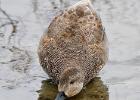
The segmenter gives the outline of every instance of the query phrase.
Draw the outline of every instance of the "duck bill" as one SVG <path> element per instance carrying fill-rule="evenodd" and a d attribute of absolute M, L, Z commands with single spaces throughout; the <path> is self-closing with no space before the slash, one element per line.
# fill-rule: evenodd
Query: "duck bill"
<path fill-rule="evenodd" d="M 66 98 L 66 94 L 65 96 L 64 92 L 59 92 L 56 97 L 55 100 L 65 100 Z"/>

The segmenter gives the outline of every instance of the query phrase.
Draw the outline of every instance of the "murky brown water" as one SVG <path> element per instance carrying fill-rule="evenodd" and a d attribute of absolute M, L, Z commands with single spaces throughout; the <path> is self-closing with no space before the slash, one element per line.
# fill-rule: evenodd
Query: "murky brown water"
<path fill-rule="evenodd" d="M 41 81 L 48 78 L 41 68 L 38 62 L 38 59 L 36 51 L 40 37 L 55 15 L 57 15 L 61 10 L 73 4 L 80 0 L 0 0 L 0 7 L 11 17 L 9 18 L 0 10 L 0 100 L 24 100 L 28 98 L 28 100 L 37 100 L 39 95 L 36 91 L 40 89 L 42 84 Z M 92 0 L 93 5 L 99 15 L 100 15 L 108 37 L 110 51 L 108 64 L 106 65 L 100 73 L 101 80 L 97 80 L 102 83 L 103 87 L 108 87 L 109 100 L 140 100 L 140 39 L 140 8 L 139 10 L 140 4 L 140 0 Z M 11 25 L 10 21 L 11 18 L 13 23 Z"/>

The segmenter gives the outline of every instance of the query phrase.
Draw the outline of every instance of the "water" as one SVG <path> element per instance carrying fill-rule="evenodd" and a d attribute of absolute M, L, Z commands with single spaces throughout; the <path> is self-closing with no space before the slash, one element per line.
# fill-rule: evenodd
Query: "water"
<path fill-rule="evenodd" d="M 41 68 L 38 61 L 37 53 L 37 48 L 40 37 L 53 18 L 57 14 L 66 7 L 73 4 L 79 0 L 76 0 L 24 0 L 0 0 L 0 6 L 10 17 L 16 25 L 16 33 L 12 33 L 13 27 L 9 24 L 2 27 L 1 26 L 2 25 L 9 22 L 6 16 L 1 12 L 0 13 L 0 100 L 24 100 L 28 97 L 28 100 L 37 100 L 39 96 L 37 90 L 40 90 L 41 86 L 41 81 L 48 78 Z M 107 65 L 103 69 L 100 73 L 100 76 L 103 82 L 108 88 L 109 96 L 109 100 L 140 100 L 140 66 L 140 33 L 140 18 L 139 20 L 140 12 L 139 8 L 140 6 L 140 0 L 93 0 L 93 5 L 97 12 L 101 18 L 107 34 L 109 42 L 109 61 Z"/>

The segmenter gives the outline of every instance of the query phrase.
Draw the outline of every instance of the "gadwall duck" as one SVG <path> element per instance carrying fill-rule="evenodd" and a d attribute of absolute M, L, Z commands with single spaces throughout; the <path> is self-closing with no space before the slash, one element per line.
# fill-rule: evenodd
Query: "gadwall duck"
<path fill-rule="evenodd" d="M 108 57 L 108 53 L 107 38 L 100 18 L 92 7 L 90 1 L 91 0 L 82 0 L 76 4 L 66 9 L 60 14 L 54 18 L 48 28 L 47 32 L 45 32 L 41 38 L 38 50 L 39 60 L 41 65 L 44 70 L 52 80 L 54 83 L 58 85 L 58 91 L 62 94 L 67 95 L 65 96 L 69 97 L 73 96 L 79 93 L 86 84 L 90 82 L 90 80 L 97 76 L 100 70 L 102 69 L 106 62 Z"/>

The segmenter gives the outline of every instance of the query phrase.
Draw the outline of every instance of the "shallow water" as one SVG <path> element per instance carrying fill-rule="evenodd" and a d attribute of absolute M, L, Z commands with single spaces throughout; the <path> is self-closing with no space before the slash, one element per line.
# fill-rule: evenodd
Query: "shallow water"
<path fill-rule="evenodd" d="M 48 0 L 0 0 L 0 7 L 9 15 L 12 20 L 17 20 L 13 22 L 16 24 L 16 33 L 12 33 L 13 27 L 8 24 L 3 27 L 1 26 L 10 21 L 0 10 L 0 100 L 24 100 L 28 97 L 28 100 L 37 100 L 39 95 L 36 91 L 41 89 L 41 81 L 48 78 L 41 68 L 38 62 L 37 55 L 36 51 L 40 37 L 43 32 L 49 24 L 55 15 L 66 7 L 73 4 L 79 0 L 52 0 L 54 1 Z M 93 0 L 93 5 L 97 12 L 101 18 L 107 34 L 109 42 L 109 61 L 107 65 L 103 69 L 100 73 L 100 76 L 104 84 L 108 87 L 109 95 L 109 100 L 140 100 L 140 42 L 140 17 L 139 19 L 140 13 L 140 0 Z"/>

